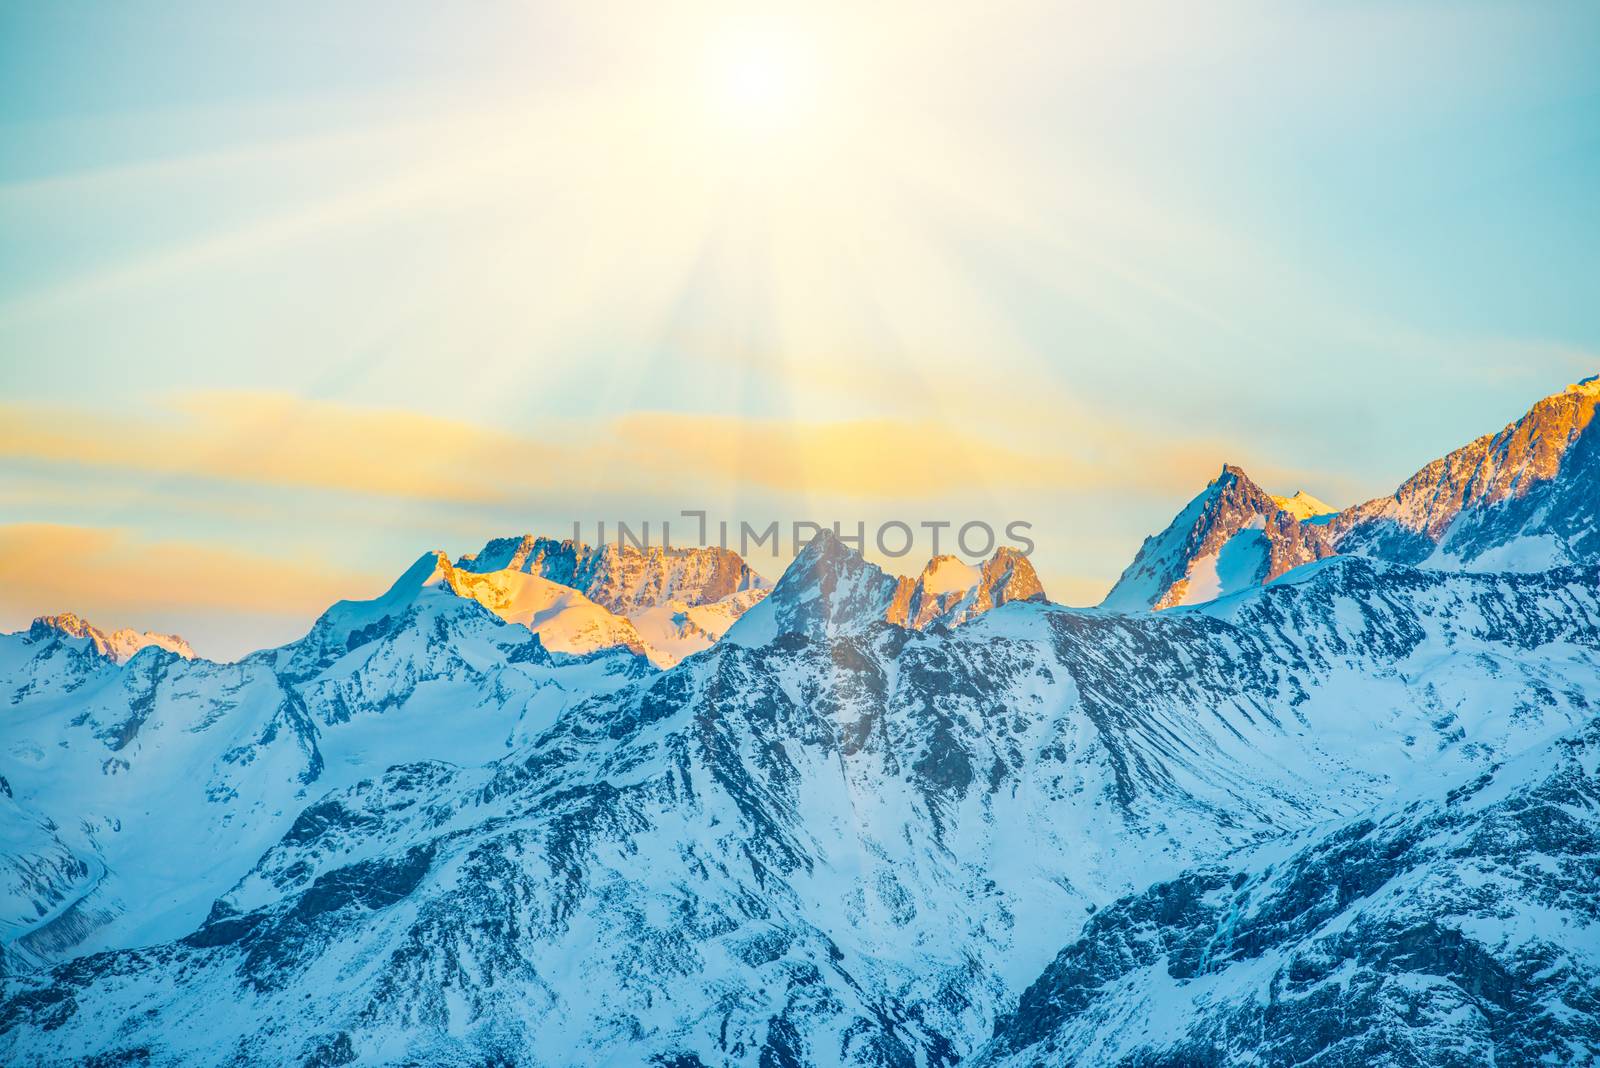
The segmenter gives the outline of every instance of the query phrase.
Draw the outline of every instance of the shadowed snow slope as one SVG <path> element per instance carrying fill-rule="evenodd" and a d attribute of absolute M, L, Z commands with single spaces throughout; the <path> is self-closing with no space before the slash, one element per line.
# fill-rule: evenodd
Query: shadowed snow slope
<path fill-rule="evenodd" d="M 1026 991 L 973 1063 L 987 1068 L 1083 1064 L 1310 1064 L 1340 1066 L 1474 1068 L 1479 1065 L 1591 1064 L 1600 1056 L 1600 883 L 1593 860 L 1600 851 L 1600 728 L 1590 725 L 1501 765 L 1454 789 L 1395 800 L 1374 814 L 1190 870 L 1099 912 Z"/>

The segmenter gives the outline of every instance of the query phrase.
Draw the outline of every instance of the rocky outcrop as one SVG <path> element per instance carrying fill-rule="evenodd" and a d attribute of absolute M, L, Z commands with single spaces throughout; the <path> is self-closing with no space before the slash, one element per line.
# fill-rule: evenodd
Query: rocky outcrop
<path fill-rule="evenodd" d="M 692 605 L 710 604 L 736 593 L 766 586 L 765 582 L 736 552 L 718 547 L 667 548 L 609 544 L 594 547 L 580 542 L 527 535 L 491 540 L 483 549 L 458 561 L 456 566 L 469 571 L 521 570 L 581 591 L 593 602 L 622 617 L 676 600 Z"/>
<path fill-rule="evenodd" d="M 1163 532 L 1148 538 L 1101 606 L 1121 611 L 1156 609 L 1203 602 L 1266 582 L 1297 566 L 1331 555 L 1335 550 L 1325 527 L 1300 520 L 1247 476 L 1242 469 L 1228 464 L 1200 495 L 1193 499 Z"/>

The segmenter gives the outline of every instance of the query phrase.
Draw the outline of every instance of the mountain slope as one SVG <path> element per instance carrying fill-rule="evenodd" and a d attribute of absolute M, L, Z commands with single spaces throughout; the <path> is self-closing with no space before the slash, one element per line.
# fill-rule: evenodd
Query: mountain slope
<path fill-rule="evenodd" d="M 974 1065 L 1137 1064 L 1435 1066 L 1586 1064 L 1600 1060 L 1600 854 L 1600 726 L 1593 722 L 1578 732 L 1514 759 L 1454 790 L 1391 805 L 1377 815 L 1188 872 L 1096 914 L 1080 939 L 1063 949 L 1002 1020 Z"/>
<path fill-rule="evenodd" d="M 1159 534 L 1146 539 L 1135 559 L 1103 601 L 1102 607 L 1119 611 L 1158 609 L 1203 602 L 1260 584 L 1289 570 L 1333 553 L 1323 527 L 1303 522 L 1257 485 L 1239 468 L 1229 465 Z"/>
<path fill-rule="evenodd" d="M 523 626 L 511 626 L 435 581 L 438 558 L 429 553 L 378 599 L 335 604 L 301 640 L 230 665 L 186 659 L 149 647 L 121 666 L 98 654 L 91 641 L 47 627 L 0 638 L 0 759 L 20 826 L 41 825 L 47 833 L 9 836 L 0 845 L 0 868 L 12 873 L 13 889 L 0 913 L 0 943 L 16 961 L 42 961 L 185 934 L 314 797 L 395 764 L 428 757 L 472 764 L 499 757 L 519 735 L 541 732 L 574 696 L 609 691 L 650 671 L 639 656 L 626 652 L 560 665 Z"/>

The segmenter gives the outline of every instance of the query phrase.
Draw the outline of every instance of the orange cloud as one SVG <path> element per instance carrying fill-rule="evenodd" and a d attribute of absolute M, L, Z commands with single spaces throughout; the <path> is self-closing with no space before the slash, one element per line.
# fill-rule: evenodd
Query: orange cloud
<path fill-rule="evenodd" d="M 971 489 L 1017 489 L 1039 492 L 1103 489 L 1165 494 L 1196 491 L 1227 461 L 1248 461 L 1244 450 L 1222 442 L 1153 434 L 1024 389 L 986 397 L 982 383 L 974 383 L 963 400 L 958 391 L 928 397 L 927 411 L 848 419 L 766 419 L 716 414 L 639 412 L 608 420 L 569 420 L 547 438 L 523 435 L 411 411 L 363 407 L 267 392 L 229 391 L 191 392 L 169 399 L 163 409 L 135 414 L 0 404 L 0 457 L 158 475 L 191 476 L 237 484 L 308 488 L 456 504 L 517 505 L 569 492 L 623 495 L 676 487 L 750 485 L 781 492 L 895 499 L 933 498 Z M 1257 474 L 1287 493 L 1303 481 L 1282 470 L 1264 469 Z M 1332 488 L 1312 476 L 1306 487 L 1326 497 Z"/>
<path fill-rule="evenodd" d="M 871 419 L 831 422 L 800 422 L 675 413 L 638 413 L 616 420 L 612 431 L 626 455 L 641 457 L 652 466 L 667 471 L 698 471 L 716 478 L 755 484 L 779 491 L 901 498 L 928 497 L 975 485 L 1038 488 L 1073 484 L 1086 474 L 1064 455 L 1026 452 L 979 438 L 934 420 Z"/>
<path fill-rule="evenodd" d="M 333 570 L 317 564 L 285 561 L 192 542 L 141 540 L 119 529 L 46 524 L 0 524 L 0 614 L 16 626 L 46 612 L 69 610 L 115 625 L 140 624 L 147 613 L 197 609 L 231 613 L 270 613 L 311 618 L 339 598 L 370 595 L 384 586 L 382 577 Z"/>
<path fill-rule="evenodd" d="M 161 416 L 109 414 L 78 409 L 43 409 L 12 404 L 0 408 L 0 456 L 161 474 L 188 475 L 249 483 L 348 490 L 371 494 L 453 501 L 491 501 L 504 496 L 478 463 L 528 448 L 526 440 L 455 421 L 405 411 L 355 407 L 273 393 L 220 391 L 189 393 L 176 398 Z"/>
<path fill-rule="evenodd" d="M 494 469 L 534 458 L 537 449 L 551 459 L 547 447 L 522 437 L 461 422 L 403 410 L 359 407 L 265 392 L 219 391 L 187 393 L 172 400 L 163 417 L 106 415 L 78 410 L 42 410 L 13 405 L 0 408 L 0 455 L 160 474 L 191 475 L 243 483 L 348 490 L 375 495 L 463 502 L 498 502 L 508 496 Z"/>

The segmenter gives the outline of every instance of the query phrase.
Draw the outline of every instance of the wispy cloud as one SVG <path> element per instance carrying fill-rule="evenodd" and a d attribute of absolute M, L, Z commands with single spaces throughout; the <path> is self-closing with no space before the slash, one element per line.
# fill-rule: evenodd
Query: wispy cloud
<path fill-rule="evenodd" d="M 124 414 L 73 408 L 10 405 L 0 406 L 0 457 L 158 474 L 195 476 L 231 482 L 353 491 L 366 494 L 460 502 L 502 500 L 506 494 L 493 480 L 498 458 L 513 462 L 526 457 L 530 440 L 461 422 L 400 410 L 350 406 L 269 392 L 219 391 L 182 394 L 148 412 Z"/>
<path fill-rule="evenodd" d="M 375 575 L 334 570 L 315 562 L 277 559 L 209 544 L 175 540 L 146 540 L 122 529 L 46 524 L 0 524 L 0 616 L 9 626 L 20 626 L 42 612 L 73 610 L 103 624 L 150 627 L 152 619 L 195 610 L 238 615 L 260 614 L 292 616 L 307 622 L 333 601 L 350 596 L 369 596 L 381 589 L 385 580 Z M 206 643 L 201 639 L 196 646 L 206 653 Z"/>
<path fill-rule="evenodd" d="M 909 499 L 987 488 L 1051 492 L 1094 487 L 1167 495 L 1201 485 L 1223 461 L 1242 461 L 1239 443 L 1158 433 L 1062 403 L 1053 408 L 1038 395 L 1015 398 L 1011 433 L 995 433 L 1007 415 L 975 385 L 966 392 L 970 410 L 987 410 L 988 416 L 957 415 L 955 394 L 939 396 L 926 413 L 843 419 L 779 419 L 704 413 L 638 412 L 612 419 L 570 420 L 541 435 L 521 434 L 411 411 L 365 407 L 267 392 L 217 391 L 184 393 L 136 413 L 0 404 L 0 458 L 160 476 L 185 476 L 233 484 L 293 487 L 456 504 L 503 505 L 603 487 L 609 495 L 677 487 L 744 485 L 788 493 Z M 1262 477 L 1292 479 L 1294 474 L 1267 469 Z"/>

